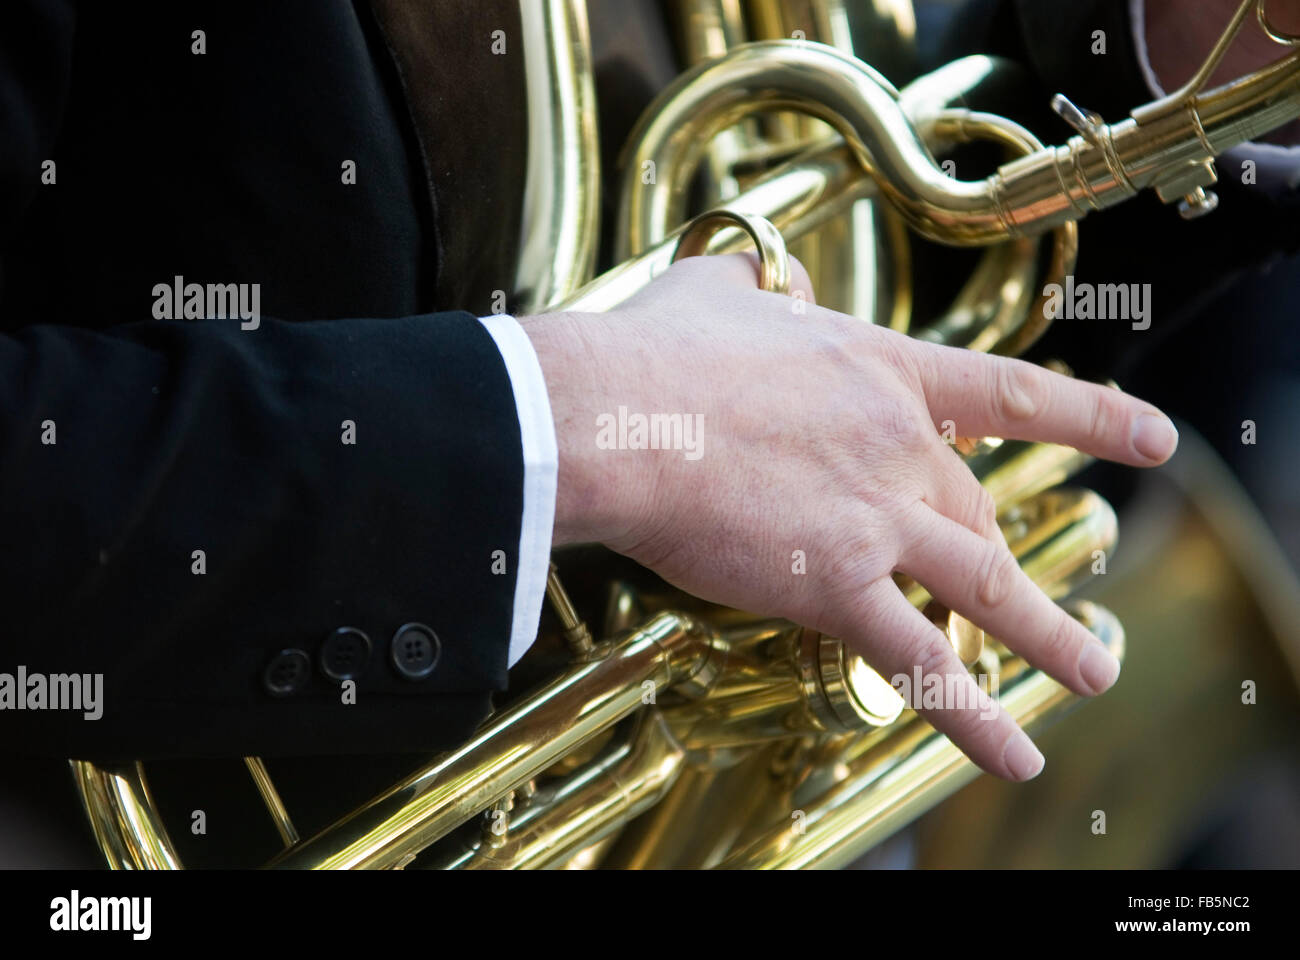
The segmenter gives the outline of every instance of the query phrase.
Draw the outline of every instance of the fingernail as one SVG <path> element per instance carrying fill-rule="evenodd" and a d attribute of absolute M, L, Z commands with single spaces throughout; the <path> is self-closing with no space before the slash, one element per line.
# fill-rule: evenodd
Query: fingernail
<path fill-rule="evenodd" d="M 1021 732 L 1010 739 L 1004 748 L 1003 759 L 1008 770 L 1017 780 L 1022 781 L 1031 779 L 1040 773 L 1045 763 L 1043 756 L 1030 739 Z"/>
<path fill-rule="evenodd" d="M 1112 687 L 1120 672 L 1120 663 L 1109 651 L 1099 644 L 1089 644 L 1081 653 L 1078 665 L 1079 672 L 1087 684 L 1098 694 Z"/>
<path fill-rule="evenodd" d="M 1133 426 L 1132 445 L 1140 455 L 1154 461 L 1162 462 L 1172 455 L 1178 443 L 1178 433 L 1171 421 L 1160 415 L 1145 413 L 1136 418 Z"/>

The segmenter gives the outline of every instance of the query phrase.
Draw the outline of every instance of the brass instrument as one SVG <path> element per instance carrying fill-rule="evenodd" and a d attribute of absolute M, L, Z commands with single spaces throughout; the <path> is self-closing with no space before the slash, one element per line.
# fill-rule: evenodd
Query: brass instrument
<path fill-rule="evenodd" d="M 679 255 L 759 248 L 772 287 L 780 290 L 785 240 L 807 263 L 823 303 L 940 342 L 1016 355 L 1036 339 L 1047 324 L 1037 290 L 1074 269 L 1078 219 L 1150 189 L 1190 218 L 1214 209 L 1215 157 L 1300 116 L 1300 51 L 1228 85 L 1205 90 L 1207 79 L 1252 11 L 1279 44 L 1300 45 L 1270 26 L 1264 0 L 1244 0 L 1206 64 L 1186 86 L 1110 125 L 1059 96 L 1053 106 L 1078 133 L 1052 148 L 1009 120 L 966 105 L 1014 67 L 990 57 L 966 57 L 898 89 L 865 61 L 907 63 L 915 24 L 907 0 L 865 2 L 873 30 L 854 30 L 844 0 L 679 0 L 686 71 L 647 110 L 624 153 L 615 268 L 593 280 L 599 177 L 593 82 L 584 0 L 521 0 L 530 112 L 525 238 L 515 285 L 520 312 L 608 310 L 651 281 Z M 314 836 L 300 838 L 263 762 L 246 760 L 285 848 L 269 865 L 290 868 L 829 867 L 845 865 L 973 778 L 979 771 L 842 642 L 789 623 L 717 607 L 672 590 L 630 561 L 586 548 L 557 555 L 547 588 L 554 619 L 529 655 L 558 663 L 548 681 L 503 706 L 462 746 L 430 761 Z M 967 461 L 997 503 L 1003 532 L 1023 567 L 1053 599 L 1065 599 L 1116 541 L 1115 514 L 1095 493 L 1058 487 L 1088 461 L 1075 451 L 1050 445 L 984 440 Z M 182 864 L 139 763 L 110 766 L 70 762 L 98 843 L 114 868 L 177 868 Z M 910 599 L 942 626 L 973 669 L 996 679 L 1001 702 L 1018 723 L 1029 728 L 1067 709 L 1074 697 L 1000 644 L 936 605 L 920 586 L 903 584 Z M 910 233 L 931 241 L 986 250 L 945 314 L 923 327 L 913 324 Z M 1010 158 L 984 180 L 955 180 L 935 158 L 971 139 L 999 144 Z M 1092 603 L 1074 603 L 1069 610 L 1121 657 L 1125 638 L 1116 618 Z"/>

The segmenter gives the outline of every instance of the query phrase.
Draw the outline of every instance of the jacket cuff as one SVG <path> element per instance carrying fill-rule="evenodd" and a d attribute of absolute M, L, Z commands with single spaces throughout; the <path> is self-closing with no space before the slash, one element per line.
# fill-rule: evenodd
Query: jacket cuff
<path fill-rule="evenodd" d="M 520 428 L 524 469 L 523 502 L 511 636 L 508 653 L 508 666 L 513 666 L 531 646 L 537 635 L 542 603 L 548 578 L 557 489 L 558 453 L 554 424 L 544 377 L 530 340 L 513 316 L 503 314 L 479 318 L 499 350 L 512 386 Z"/>

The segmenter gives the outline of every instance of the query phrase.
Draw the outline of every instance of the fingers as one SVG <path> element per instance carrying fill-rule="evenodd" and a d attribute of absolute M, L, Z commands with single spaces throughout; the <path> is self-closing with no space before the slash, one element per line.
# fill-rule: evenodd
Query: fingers
<path fill-rule="evenodd" d="M 1153 466 L 1166 461 L 1176 450 L 1178 435 L 1170 420 L 1154 406 L 1113 388 L 1075 380 L 1022 361 L 917 342 L 918 372 L 930 412 L 936 425 L 951 419 L 962 436 L 989 436 L 1064 444 L 1101 458 L 1136 466 Z"/>
<path fill-rule="evenodd" d="M 1042 755 L 1005 710 L 976 683 L 957 656 L 945 635 L 909 603 L 887 577 L 865 588 L 860 611 L 839 638 L 858 651 L 939 731 L 947 736 L 981 768 L 1004 779 L 1023 781 L 1038 775 L 1044 763 Z M 944 691 L 938 699 L 922 693 L 928 690 Z"/>
<path fill-rule="evenodd" d="M 909 518 L 912 533 L 906 542 L 897 567 L 926 587 L 932 595 L 985 630 L 1079 695 L 1092 696 L 1107 690 L 1117 679 L 1120 667 L 1118 661 L 1095 636 L 1049 599 L 1021 569 L 1005 543 L 995 544 L 922 505 Z"/>

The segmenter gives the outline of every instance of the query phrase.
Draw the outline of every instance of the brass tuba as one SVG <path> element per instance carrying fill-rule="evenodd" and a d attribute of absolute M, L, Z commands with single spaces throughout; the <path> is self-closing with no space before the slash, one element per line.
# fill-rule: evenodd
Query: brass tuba
<path fill-rule="evenodd" d="M 1057 96 L 1052 106 L 1078 133 L 1052 148 L 1009 119 L 969 107 L 1016 68 L 990 57 L 966 57 L 897 89 L 870 64 L 906 64 L 915 26 L 908 0 L 875 0 L 849 9 L 844 0 L 678 0 L 677 17 L 684 59 L 694 64 L 647 109 L 624 152 L 614 268 L 594 280 L 600 180 L 595 102 L 584 0 L 521 0 L 529 104 L 529 147 L 523 238 L 514 294 L 521 311 L 609 309 L 648 283 L 679 255 L 758 248 L 770 287 L 780 289 L 787 240 L 808 266 L 823 303 L 935 342 L 1014 355 L 1029 347 L 1048 324 L 1039 289 L 1072 273 L 1078 245 L 1076 220 L 1150 189 L 1189 218 L 1214 209 L 1215 157 L 1300 116 L 1300 54 L 1293 49 L 1269 67 L 1212 90 L 1206 82 L 1252 12 L 1279 45 L 1300 46 L 1269 24 L 1265 0 L 1244 0 L 1205 64 L 1185 87 L 1111 124 Z M 522 664 L 547 679 L 511 696 L 465 744 L 431 760 L 312 837 L 301 838 L 261 759 L 245 760 L 285 847 L 270 865 L 295 868 L 832 867 L 845 865 L 976 776 L 974 764 L 906 707 L 897 692 L 840 641 L 790 623 L 711 605 L 674 590 L 634 563 L 593 547 L 556 553 L 541 636 Z M 1110 551 L 1117 536 L 1115 514 L 1096 493 L 1058 486 L 1088 462 L 1071 448 L 984 439 L 966 451 L 969 466 L 997 502 L 1002 530 L 1020 564 L 1051 598 L 1063 600 L 1090 575 L 1095 550 Z M 114 868 L 177 868 L 182 864 L 139 763 L 107 766 L 72 760 L 74 778 L 99 845 Z M 908 598 L 945 630 L 964 661 L 996 682 L 1002 705 L 1028 728 L 1066 710 L 1073 695 L 974 626 L 938 606 L 919 584 L 899 581 Z M 912 237 L 985 251 L 947 310 L 924 325 L 913 323 Z M 1002 148 L 1008 160 L 984 180 L 955 180 L 937 160 L 956 145 L 979 139 Z M 1114 616 L 1092 603 L 1074 603 L 1068 609 L 1120 657 L 1125 636 Z"/>

